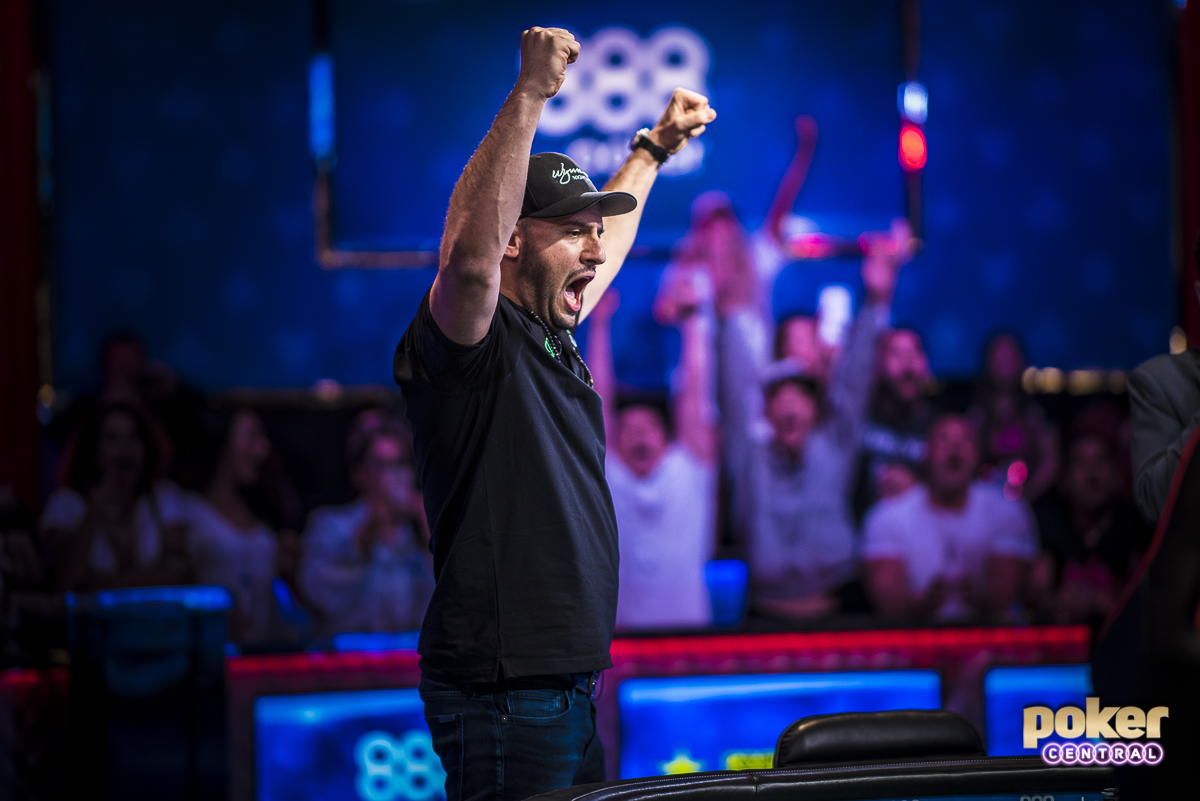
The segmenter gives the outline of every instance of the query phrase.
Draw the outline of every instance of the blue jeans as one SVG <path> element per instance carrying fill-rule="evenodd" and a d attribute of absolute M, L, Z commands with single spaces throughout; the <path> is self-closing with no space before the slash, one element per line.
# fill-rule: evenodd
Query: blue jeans
<path fill-rule="evenodd" d="M 596 730 L 596 711 L 587 689 L 585 673 L 573 689 L 513 689 L 501 692 L 478 692 L 469 685 L 447 684 L 422 677 L 420 691 L 433 745 L 447 774 L 446 787 L 447 801 L 519 801 L 537 794 L 573 785 L 605 781 L 604 752 Z"/>

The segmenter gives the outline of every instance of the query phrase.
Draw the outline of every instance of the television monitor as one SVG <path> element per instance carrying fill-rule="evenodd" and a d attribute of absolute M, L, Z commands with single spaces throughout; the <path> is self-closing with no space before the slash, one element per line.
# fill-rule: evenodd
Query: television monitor
<path fill-rule="evenodd" d="M 1038 749 L 1024 749 L 1022 735 L 1024 707 L 1044 706 L 1054 710 L 1069 705 L 1085 708 L 1087 697 L 1093 694 L 1090 666 L 1086 664 L 1064 665 L 999 667 L 990 669 L 984 676 L 984 689 L 986 742 L 989 756 L 1031 755 L 1038 753 Z M 1064 741 L 1055 734 L 1039 744 Z"/>
<path fill-rule="evenodd" d="M 332 639 L 332 651 L 341 652 L 417 651 L 420 630 L 395 632 L 348 632 L 334 635 Z"/>
<path fill-rule="evenodd" d="M 437 801 L 445 798 L 445 774 L 432 747 L 430 734 L 423 717 L 423 705 L 416 688 L 258 697 L 254 705 L 256 772 L 256 799 L 263 801 Z"/>
<path fill-rule="evenodd" d="M 941 708 L 941 676 L 933 669 L 760 675 L 723 675 L 627 679 L 618 689 L 620 728 L 620 778 L 629 778 L 696 771 L 770 768 L 777 736 L 790 724 L 801 717 L 832 713 Z"/>

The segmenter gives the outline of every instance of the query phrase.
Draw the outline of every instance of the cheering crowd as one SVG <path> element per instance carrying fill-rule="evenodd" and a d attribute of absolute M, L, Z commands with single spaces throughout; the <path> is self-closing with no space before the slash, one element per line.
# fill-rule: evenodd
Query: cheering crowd
<path fill-rule="evenodd" d="M 905 621 L 1100 622 L 1149 542 L 1150 531 L 1132 504 L 1127 419 L 1115 401 L 1095 401 L 1058 429 L 1020 384 L 1026 365 L 1018 339 L 1001 333 L 988 343 L 983 373 L 969 404 L 938 398 L 918 331 L 890 326 L 890 301 L 915 240 L 902 219 L 890 231 L 863 235 L 863 302 L 845 330 L 832 330 L 820 316 L 796 315 L 775 322 L 765 310 L 777 267 L 762 268 L 763 245 L 741 227 L 728 200 L 712 193 L 696 201 L 691 232 L 666 270 L 655 307 L 659 322 L 680 327 L 682 348 L 670 403 L 620 395 L 611 376 L 609 321 L 616 302 L 601 303 L 590 319 L 588 356 L 609 417 L 609 480 L 618 514 L 622 561 L 618 628 L 677 627 L 708 623 L 703 567 L 721 542 L 749 564 L 751 614 L 796 622 L 841 613 L 868 613 Z"/>
<path fill-rule="evenodd" d="M 769 311 L 775 277 L 789 256 L 777 219 L 754 235 L 743 229 L 727 197 L 710 191 L 695 201 L 691 228 L 664 271 L 653 310 L 658 323 L 680 329 L 681 353 L 669 393 L 625 392 L 614 370 L 611 328 L 620 298 L 612 289 L 588 319 L 584 355 L 604 404 L 608 452 L 606 469 L 621 537 L 618 631 L 701 629 L 714 621 L 705 566 L 718 555 L 748 564 L 748 610 L 752 618 L 796 622 L 857 613 L 908 622 L 1100 622 L 1149 541 L 1150 531 L 1132 501 L 1127 417 L 1115 399 L 1097 400 L 1070 419 L 1054 423 L 1020 384 L 1026 366 L 1019 340 L 1006 333 L 992 338 L 970 402 L 940 397 L 918 331 L 890 323 L 890 300 L 917 243 L 904 221 L 861 238 L 863 300 L 844 326 L 818 312 L 775 319 Z M 103 348 L 101 389 L 64 410 L 47 427 L 47 441 L 60 444 L 58 482 L 37 518 L 6 509 L 0 563 L 6 595 L 182 584 L 222 585 L 232 594 L 231 637 L 247 648 L 312 645 L 340 633 L 418 629 L 434 585 L 427 526 L 413 461 L 411 435 L 400 413 L 373 405 L 357 411 L 346 436 L 345 458 L 353 500 L 306 509 L 258 411 L 248 406 L 213 408 L 148 356 L 136 335 L 117 334 Z"/>

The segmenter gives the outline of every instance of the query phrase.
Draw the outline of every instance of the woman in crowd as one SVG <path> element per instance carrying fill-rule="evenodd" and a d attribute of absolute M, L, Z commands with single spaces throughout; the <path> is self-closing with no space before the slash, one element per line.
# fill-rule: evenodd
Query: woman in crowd
<path fill-rule="evenodd" d="M 998 483 L 1006 484 L 1006 491 L 1012 498 L 1019 494 L 1032 503 L 1053 486 L 1059 470 L 1058 433 L 1037 404 L 1023 391 L 1021 382 L 1026 363 L 1021 345 L 1012 334 L 1002 333 L 991 338 L 986 349 L 984 371 L 977 388 L 976 401 L 970 415 L 982 434 L 984 475 L 993 474 Z"/>
<path fill-rule="evenodd" d="M 272 584 L 279 571 L 280 548 L 275 531 L 282 523 L 280 494 L 265 475 L 273 451 L 258 414 L 247 407 L 223 415 L 212 434 L 203 493 L 192 496 L 187 506 L 189 526 L 189 549 L 198 583 L 225 586 L 233 596 L 234 608 L 231 620 L 231 639 L 243 645 L 259 645 L 271 638 L 275 614 Z"/>
<path fill-rule="evenodd" d="M 110 588 L 188 583 L 191 571 L 186 551 L 182 496 L 174 485 L 159 479 L 165 472 L 166 435 L 156 435 L 152 421 L 137 407 L 128 403 L 113 403 L 100 408 L 84 423 L 68 444 L 65 485 L 49 496 L 39 526 L 51 553 L 59 590 L 84 591 Z"/>

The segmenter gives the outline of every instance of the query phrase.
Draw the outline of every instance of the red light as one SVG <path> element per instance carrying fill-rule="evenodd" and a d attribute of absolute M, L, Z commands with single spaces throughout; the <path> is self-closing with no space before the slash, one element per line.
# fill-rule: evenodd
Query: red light
<path fill-rule="evenodd" d="M 788 242 L 793 256 L 798 259 L 826 259 L 836 254 L 836 243 L 830 235 L 821 233 L 807 233 L 790 238 Z"/>
<path fill-rule="evenodd" d="M 227 658 L 226 665 L 229 672 L 235 678 L 250 674 L 273 674 L 277 675 L 302 674 L 352 673 L 356 671 L 385 671 L 398 681 L 406 671 L 414 675 L 418 667 L 419 655 L 412 651 L 397 650 L 378 652 L 325 652 L 251 655 Z"/>
<path fill-rule="evenodd" d="M 900 136 L 899 159 L 903 167 L 910 171 L 920 170 L 925 166 L 927 157 L 926 142 L 922 129 L 914 125 L 906 125 L 902 127 Z"/>
<path fill-rule="evenodd" d="M 1091 634 L 1088 626 L 1030 626 L 1014 628 L 983 628 L 876 630 L 771 634 L 752 634 L 624 639 L 616 638 L 610 651 L 614 662 L 624 665 L 655 657 L 670 660 L 703 659 L 716 661 L 752 655 L 836 650 L 909 648 L 915 649 L 968 648 L 992 648 L 1004 646 L 1032 646 L 1041 647 L 1059 644 L 1079 647 L 1084 654 L 1090 646 Z"/>

